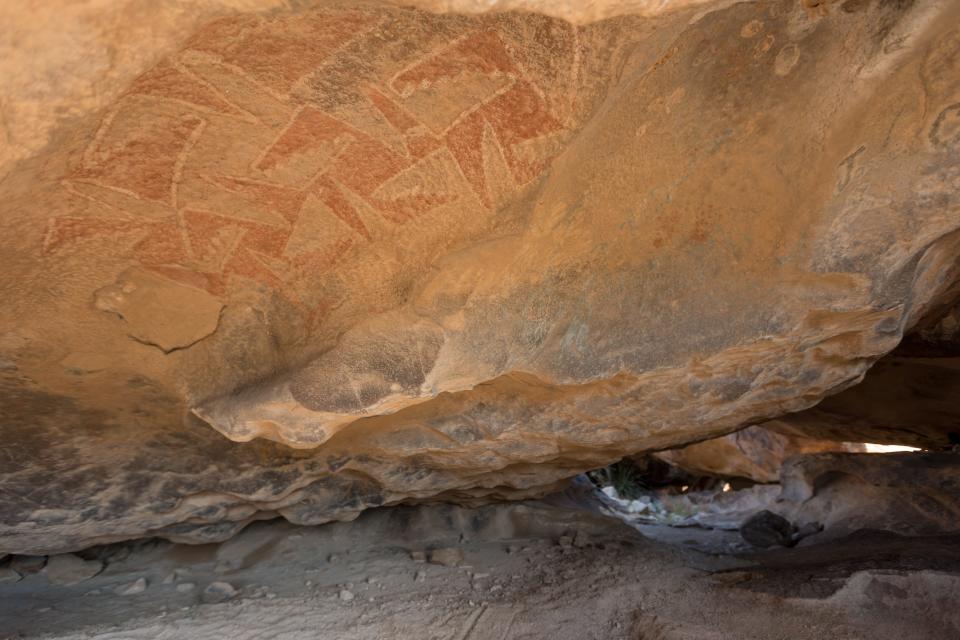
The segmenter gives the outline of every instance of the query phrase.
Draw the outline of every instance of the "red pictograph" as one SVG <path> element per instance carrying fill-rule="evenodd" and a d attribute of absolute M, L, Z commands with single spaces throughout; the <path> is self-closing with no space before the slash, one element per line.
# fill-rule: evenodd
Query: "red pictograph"
<path fill-rule="evenodd" d="M 50 221 L 44 250 L 51 254 L 97 238 L 124 237 L 132 259 L 166 277 L 222 296 L 232 282 L 253 282 L 287 292 L 300 290 L 299 280 L 333 268 L 346 251 L 450 203 L 490 209 L 496 206 L 488 174 L 491 157 L 508 169 L 515 189 L 539 177 L 552 156 L 528 144 L 563 133 L 565 125 L 551 113 L 539 87 L 526 78 L 498 31 L 489 29 L 466 33 L 380 75 L 384 81 L 357 80 L 355 111 L 327 108 L 323 99 L 295 89 L 324 71 L 330 60 L 377 25 L 377 17 L 357 11 L 274 18 L 224 18 L 195 33 L 183 50 L 139 77 L 103 122 L 84 158 L 63 180 L 70 192 L 95 202 L 94 214 L 61 216 Z M 225 172 L 223 151 L 211 152 L 205 142 L 231 120 L 255 128 L 260 147 L 235 145 L 248 159 Z M 307 228 L 333 229 L 327 242 L 301 231 Z"/>

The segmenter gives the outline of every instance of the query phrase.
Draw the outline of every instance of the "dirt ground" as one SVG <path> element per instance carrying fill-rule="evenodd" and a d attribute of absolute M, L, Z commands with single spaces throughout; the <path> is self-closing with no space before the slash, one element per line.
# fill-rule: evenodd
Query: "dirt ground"
<path fill-rule="evenodd" d="M 360 639 L 475 640 L 537 639 L 724 640 L 861 640 L 960 639 L 960 546 L 955 539 L 906 540 L 888 535 L 866 533 L 856 539 L 797 549 L 741 555 L 712 555 L 696 550 L 707 533 L 681 530 L 646 527 L 645 532 L 679 544 L 657 542 L 616 520 L 562 501 L 489 505 L 473 509 L 444 505 L 393 508 L 367 512 L 354 522 L 301 528 L 278 520 L 256 523 L 223 545 L 188 546 L 153 540 L 87 550 L 80 555 L 105 563 L 101 573 L 73 586 L 52 585 L 45 569 L 25 576 L 21 581 L 0 584 L 0 638 L 33 638 L 135 640 Z M 225 602 L 211 603 L 229 589 L 216 583 L 225 582 L 237 592 Z"/>

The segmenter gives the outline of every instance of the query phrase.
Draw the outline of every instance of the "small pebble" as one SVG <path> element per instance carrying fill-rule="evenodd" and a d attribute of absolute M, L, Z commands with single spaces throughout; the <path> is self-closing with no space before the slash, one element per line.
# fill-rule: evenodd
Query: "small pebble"
<path fill-rule="evenodd" d="M 345 601 L 350 601 L 354 599 L 354 594 L 350 591 L 346 589 L 342 589 L 339 593 L 340 600 Z"/>
<path fill-rule="evenodd" d="M 410 554 L 411 559 L 415 562 L 422 563 L 426 562 L 427 558 L 425 551 L 411 551 Z"/>
<path fill-rule="evenodd" d="M 420 582 L 424 582 L 426 579 L 426 572 L 422 570 L 416 572 L 415 577 L 415 581 Z"/>
<path fill-rule="evenodd" d="M 193 583 L 189 582 L 185 582 L 177 585 L 176 588 L 177 592 L 184 593 L 191 591 L 197 586 Z"/>

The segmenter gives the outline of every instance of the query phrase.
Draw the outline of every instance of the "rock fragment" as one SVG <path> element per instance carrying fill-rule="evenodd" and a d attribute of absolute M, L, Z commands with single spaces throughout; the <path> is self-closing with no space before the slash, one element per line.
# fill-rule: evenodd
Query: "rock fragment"
<path fill-rule="evenodd" d="M 201 596 L 204 603 L 213 604 L 224 602 L 229 600 L 236 596 L 238 592 L 229 582 L 217 581 L 208 585 L 203 591 Z"/>
<path fill-rule="evenodd" d="M 10 568 L 23 576 L 37 573 L 43 569 L 47 561 L 47 556 L 21 555 L 14 555 L 10 562 Z"/>
<path fill-rule="evenodd" d="M 16 571 L 8 567 L 0 568 L 0 584 L 5 583 L 10 583 L 17 582 L 22 579 L 22 575 Z"/>
<path fill-rule="evenodd" d="M 464 555 L 462 549 L 456 548 L 438 548 L 430 551 L 428 558 L 430 563 L 450 567 L 454 567 L 463 563 Z"/>
<path fill-rule="evenodd" d="M 579 548 L 583 548 L 589 546 L 591 543 L 590 539 L 588 535 L 581 531 L 577 531 L 574 537 L 572 542 L 573 546 Z"/>
<path fill-rule="evenodd" d="M 55 555 L 50 557 L 43 571 L 51 584 L 66 586 L 78 584 L 95 576 L 103 570 L 103 563 L 98 560 L 86 560 L 74 554 L 67 553 Z"/>
<path fill-rule="evenodd" d="M 793 546 L 794 542 L 793 535 L 795 527 L 785 518 L 767 510 L 763 510 L 747 519 L 740 528 L 741 537 L 750 544 L 756 547 L 765 548 L 777 546 L 782 546 L 786 547 Z"/>
<path fill-rule="evenodd" d="M 143 576 L 133 582 L 117 587 L 114 591 L 117 595 L 126 596 L 136 595 L 144 592 L 147 587 L 147 581 Z"/>

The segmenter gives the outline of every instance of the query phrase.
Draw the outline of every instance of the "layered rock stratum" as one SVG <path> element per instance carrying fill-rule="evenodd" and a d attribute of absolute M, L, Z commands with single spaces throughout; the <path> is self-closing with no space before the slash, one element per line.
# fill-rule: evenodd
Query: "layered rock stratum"
<path fill-rule="evenodd" d="M 863 451 L 862 446 L 827 440 L 818 440 L 790 434 L 780 433 L 758 426 L 753 426 L 719 438 L 715 438 L 683 447 L 652 454 L 658 459 L 682 470 L 693 474 L 727 478 L 747 479 L 759 483 L 774 483 L 779 481 L 781 468 L 785 460 L 793 456 L 826 452 Z"/>
<path fill-rule="evenodd" d="M 225 539 L 252 520 L 280 516 L 299 524 L 349 519 L 368 507 L 431 500 L 470 501 L 540 495 L 578 473 L 638 452 L 676 447 L 804 410 L 854 385 L 906 335 L 944 319 L 960 293 L 960 29 L 960 6 L 953 2 L 851 0 L 811 6 L 790 1 L 623 6 L 600 21 L 587 11 L 565 18 L 526 12 L 455 14 L 381 4 L 215 2 L 180 6 L 175 28 L 155 30 L 136 56 L 117 56 L 103 81 L 70 49 L 79 85 L 52 88 L 50 94 L 94 96 L 66 114 L 30 111 L 37 97 L 15 92 L 5 104 L 7 133 L 22 142 L 2 159 L 0 253 L 3 258 L 0 365 L 0 552 L 40 553 L 145 535 L 195 542 Z M 934 448 L 951 446 L 953 422 L 878 426 L 885 439 L 898 429 Z M 129 2 L 130 21 L 93 36 L 91 47 L 129 40 L 140 4 Z M 873 426 L 864 418 L 856 433 L 867 441 Z M 830 437 L 853 439 L 835 424 Z"/>

